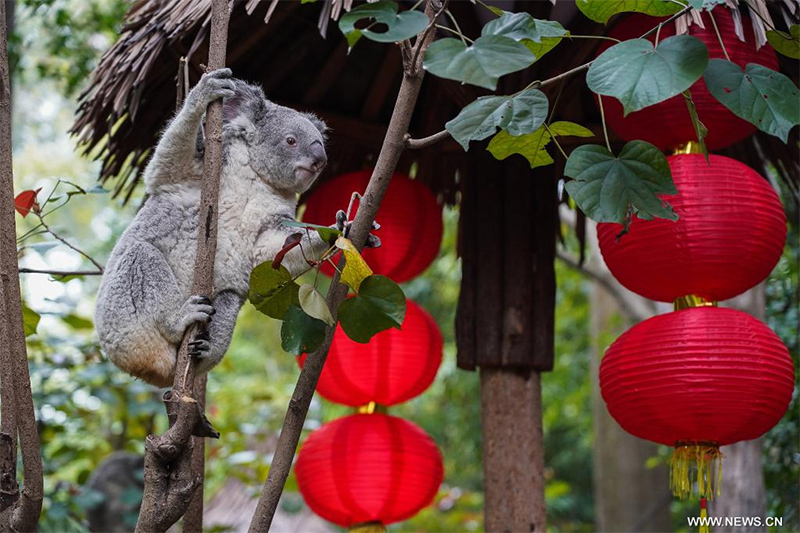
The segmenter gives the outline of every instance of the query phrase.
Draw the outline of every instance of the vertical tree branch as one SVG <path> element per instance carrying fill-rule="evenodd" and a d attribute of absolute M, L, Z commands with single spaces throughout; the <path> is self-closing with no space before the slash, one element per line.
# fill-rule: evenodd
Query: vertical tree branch
<path fill-rule="evenodd" d="M 360 251 L 365 244 L 381 202 L 388 188 L 392 174 L 406 145 L 405 138 L 423 80 L 424 71 L 414 64 L 414 58 L 420 58 L 433 39 L 435 32 L 429 30 L 443 10 L 440 0 L 427 0 L 425 12 L 431 20 L 429 27 L 418 36 L 411 54 L 404 58 L 404 74 L 388 129 L 370 181 L 362 198 L 349 237 Z M 328 327 L 323 345 L 308 357 L 299 377 L 288 406 L 275 454 L 249 529 L 251 533 L 268 531 L 270 527 L 290 470 L 305 420 L 317 383 L 330 348 L 335 328 Z M 347 287 L 339 282 L 338 272 L 334 277 L 327 299 L 328 304 L 335 320 L 339 305 L 346 297 Z"/>
<path fill-rule="evenodd" d="M 144 472 L 145 486 L 136 532 L 165 531 L 185 513 L 202 480 L 202 473 L 193 470 L 194 459 L 192 433 L 200 421 L 202 406 L 195 397 L 195 362 L 188 352 L 188 344 L 201 332 L 201 326 L 195 324 L 186 331 L 179 349 L 172 391 L 164 395 L 171 426 L 162 436 L 147 436 Z M 212 297 L 214 262 L 216 254 L 219 186 L 222 167 L 222 101 L 215 101 L 209 105 L 206 117 L 206 135 L 203 176 L 199 214 L 192 294 Z M 230 8 L 229 0 L 212 0 L 208 69 L 214 70 L 225 67 L 227 37 Z M 191 527 L 197 527 L 196 521 Z"/>
<path fill-rule="evenodd" d="M 16 454 L 10 457 L 9 452 L 14 450 L 13 442 L 19 434 L 25 482 L 21 497 L 16 501 L 12 512 L 4 515 L 0 529 L 10 529 L 14 531 L 35 531 L 41 510 L 43 493 L 43 472 L 30 383 L 22 313 L 21 295 L 15 241 L 16 232 L 14 202 L 11 131 L 11 100 L 6 28 L 6 1 L 0 4 L 0 283 L 3 299 L 0 309 L 0 350 L 5 351 L 0 363 L 4 380 L 3 390 L 12 389 L 11 420 L 3 420 L 4 428 L 12 433 L 5 438 L 6 459 L 16 461 Z M 8 415 L 9 409 L 4 405 L 2 415 Z M 7 474 L 15 476 L 15 472 L 0 472 L 0 476 Z M 5 403 L 9 398 L 7 392 L 2 399 Z M 6 477 L 4 481 L 9 483 L 13 480 Z"/>

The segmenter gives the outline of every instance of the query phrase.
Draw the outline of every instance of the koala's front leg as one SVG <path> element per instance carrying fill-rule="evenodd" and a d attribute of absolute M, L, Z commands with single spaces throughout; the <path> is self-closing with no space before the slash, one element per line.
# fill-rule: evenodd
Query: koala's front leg
<path fill-rule="evenodd" d="M 231 79 L 231 69 L 223 68 L 204 74 L 198 83 L 189 93 L 181 109 L 164 132 L 146 169 L 144 177 L 148 193 L 153 193 L 161 185 L 167 184 L 176 179 L 176 176 L 186 176 L 185 167 L 193 161 L 197 148 L 197 138 L 203 116 L 209 104 L 217 99 L 234 96 L 234 83 Z"/>

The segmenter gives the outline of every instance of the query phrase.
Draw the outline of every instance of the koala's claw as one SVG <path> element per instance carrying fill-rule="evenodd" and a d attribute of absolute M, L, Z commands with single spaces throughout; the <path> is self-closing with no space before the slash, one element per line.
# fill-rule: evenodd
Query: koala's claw
<path fill-rule="evenodd" d="M 349 230 L 352 225 L 353 221 L 348 221 L 346 212 L 342 210 L 338 210 L 336 214 L 336 222 L 334 227 L 346 236 Z M 376 248 L 381 246 L 381 242 L 379 238 L 371 234 L 370 234 L 365 246 L 371 248 Z M 372 230 L 375 231 L 379 230 L 381 226 L 377 221 L 373 221 L 372 226 Z"/>
<path fill-rule="evenodd" d="M 230 78 L 232 74 L 231 70 L 227 68 L 223 68 L 204 74 L 197 85 L 192 92 L 196 96 L 194 101 L 200 104 L 200 107 L 204 108 L 210 103 L 220 98 L 233 96 L 235 93 L 235 84 Z"/>
<path fill-rule="evenodd" d="M 379 248 L 382 244 L 382 243 L 379 237 L 375 236 L 376 235 L 369 234 L 365 246 L 367 248 Z"/>
<path fill-rule="evenodd" d="M 196 358 L 201 359 L 209 356 L 211 348 L 211 344 L 209 340 L 201 339 L 203 340 L 196 340 L 189 343 L 189 355 Z"/>
<path fill-rule="evenodd" d="M 216 312 L 210 299 L 204 296 L 195 295 L 190 297 L 181 307 L 176 314 L 176 321 L 169 334 L 173 339 L 172 342 L 179 342 L 184 333 L 189 326 L 198 322 L 203 324 L 207 324 L 211 322 L 213 316 Z M 200 341 L 209 339 L 199 336 L 192 342 Z"/>

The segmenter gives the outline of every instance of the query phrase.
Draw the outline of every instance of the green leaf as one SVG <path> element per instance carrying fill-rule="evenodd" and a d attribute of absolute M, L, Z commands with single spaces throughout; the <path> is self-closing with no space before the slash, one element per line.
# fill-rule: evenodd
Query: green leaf
<path fill-rule="evenodd" d="M 708 162 L 709 157 L 709 153 L 704 139 L 707 137 L 708 131 L 706 127 L 700 120 L 690 91 L 687 90 L 682 93 L 686 102 L 692 124 L 702 153 Z"/>
<path fill-rule="evenodd" d="M 483 28 L 481 34 L 484 36 L 493 35 L 506 37 L 522 43 L 534 54 L 535 60 L 539 59 L 558 44 L 562 38 L 570 34 L 558 22 L 554 21 L 534 19 L 530 14 L 524 12 L 516 13 L 503 12 L 502 16 L 487 23 Z"/>
<path fill-rule="evenodd" d="M 767 39 L 776 51 L 787 57 L 795 59 L 800 59 L 800 25 L 792 25 L 788 34 L 782 31 L 770 30 L 766 32 Z"/>
<path fill-rule="evenodd" d="M 574 179 L 566 184 L 568 192 L 585 214 L 597 222 L 615 222 L 627 225 L 630 214 L 637 213 L 639 217 L 648 219 L 654 217 L 676 220 L 677 216 L 669 205 L 664 203 L 657 194 L 672 195 L 677 193 L 666 157 L 657 147 L 643 141 L 631 141 L 624 146 L 617 158 L 607 148 L 597 145 L 584 145 L 572 151 L 563 174 Z"/>
<path fill-rule="evenodd" d="M 666 16 L 674 14 L 681 10 L 682 6 L 668 0 L 577 0 L 576 4 L 579 10 L 585 15 L 596 22 L 605 24 L 615 14 L 626 12 L 638 12 L 653 16 Z"/>
<path fill-rule="evenodd" d="M 392 327 L 399 329 L 404 320 L 406 308 L 406 300 L 402 290 L 395 282 L 385 276 L 373 275 L 367 278 L 361 283 L 359 293 L 355 296 L 342 302 L 338 310 L 339 322 L 348 337 L 359 343 L 367 343 L 376 334 Z"/>
<path fill-rule="evenodd" d="M 249 300 L 259 311 L 272 318 L 283 319 L 289 308 L 293 303 L 298 303 L 299 285 L 293 281 L 290 273 L 283 265 L 277 270 L 273 268 L 271 261 L 267 261 L 255 267 L 250 276 L 250 285 Z"/>
<path fill-rule="evenodd" d="M 316 231 L 324 242 L 330 242 L 342 234 L 342 232 L 332 227 L 313 224 L 292 220 L 285 220 L 281 224 L 286 227 L 293 227 L 307 229 Z"/>
<path fill-rule="evenodd" d="M 91 329 L 95 326 L 92 321 L 74 314 L 71 314 L 61 317 L 61 320 L 75 329 L 81 330 L 82 329 Z"/>
<path fill-rule="evenodd" d="M 709 63 L 704 78 L 709 90 L 715 98 L 737 116 L 750 122 L 763 131 L 787 142 L 789 132 L 795 125 L 800 124 L 800 93 L 791 80 L 783 74 L 753 63 L 748 64 L 744 72 L 734 63 L 720 59 L 712 59 Z"/>
<path fill-rule="evenodd" d="M 339 21 L 339 28 L 345 36 L 351 49 L 359 39 L 363 36 L 373 41 L 384 43 L 389 43 L 402 41 L 412 38 L 424 30 L 429 23 L 429 19 L 423 12 L 410 10 L 398 13 L 398 4 L 390 0 L 383 0 L 374 3 L 363 4 L 342 15 Z M 373 22 L 370 25 L 360 30 L 355 27 L 357 22 L 365 19 Z M 387 31 L 379 33 L 372 29 L 374 24 L 386 25 Z"/>
<path fill-rule="evenodd" d="M 429 72 L 442 78 L 451 79 L 495 90 L 499 77 L 522 69 L 532 64 L 536 59 L 526 46 L 508 37 L 491 35 L 478 37 L 475 42 L 468 46 L 462 40 L 451 38 L 441 39 L 431 44 L 426 51 L 423 66 Z"/>
<path fill-rule="evenodd" d="M 458 116 L 446 123 L 445 128 L 466 151 L 471 140 L 481 140 L 493 135 L 498 127 L 513 135 L 521 135 L 531 133 L 540 127 L 546 118 L 549 106 L 546 95 L 537 89 L 528 89 L 514 96 L 489 96 L 481 97 L 461 110 Z"/>
<path fill-rule="evenodd" d="M 555 21 L 540 20 L 536 20 L 536 25 L 540 40 L 526 40 L 522 42 L 535 56 L 537 61 L 561 42 L 562 38 L 567 37 L 571 34 L 561 26 L 561 24 Z"/>
<path fill-rule="evenodd" d="M 305 284 L 299 287 L 298 298 L 300 306 L 305 313 L 312 317 L 322 321 L 331 326 L 336 325 L 325 299 L 319 291 L 313 286 L 309 284 Z"/>
<path fill-rule="evenodd" d="M 708 63 L 708 49 L 698 38 L 686 35 L 679 35 L 662 40 L 655 49 L 652 42 L 645 39 L 632 39 L 615 45 L 609 48 L 594 61 L 587 74 L 587 84 L 592 91 L 598 94 L 616 97 L 623 105 L 625 114 L 664 101 L 686 90 L 701 77 Z"/>
<path fill-rule="evenodd" d="M 320 347 L 325 338 L 326 330 L 326 326 L 324 322 L 308 315 L 297 305 L 293 304 L 289 308 L 285 315 L 281 331 L 281 345 L 283 350 L 291 354 L 298 355 L 305 353 L 311 353 Z"/>
<path fill-rule="evenodd" d="M 520 136 L 512 136 L 501 130 L 492 140 L 487 148 L 496 159 L 502 160 L 513 154 L 520 154 L 528 160 L 532 168 L 549 165 L 555 162 L 545 148 L 551 142 L 551 134 L 555 136 L 570 136 L 593 137 L 594 133 L 590 130 L 573 122 L 559 121 L 549 125 L 549 133 L 543 126 L 532 133 Z"/>
<path fill-rule="evenodd" d="M 24 328 L 24 332 L 26 337 L 37 333 L 37 329 L 40 319 L 40 315 L 31 309 L 23 302 L 22 305 L 22 311 Z"/>

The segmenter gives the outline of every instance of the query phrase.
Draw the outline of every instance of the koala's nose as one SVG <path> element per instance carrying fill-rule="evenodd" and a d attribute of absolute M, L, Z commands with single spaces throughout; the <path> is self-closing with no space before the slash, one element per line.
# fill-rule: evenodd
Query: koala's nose
<path fill-rule="evenodd" d="M 311 157 L 313 161 L 312 165 L 315 171 L 319 172 L 326 166 L 327 162 L 327 158 L 326 153 L 322 145 L 319 141 L 315 141 L 310 147 L 311 151 Z"/>

